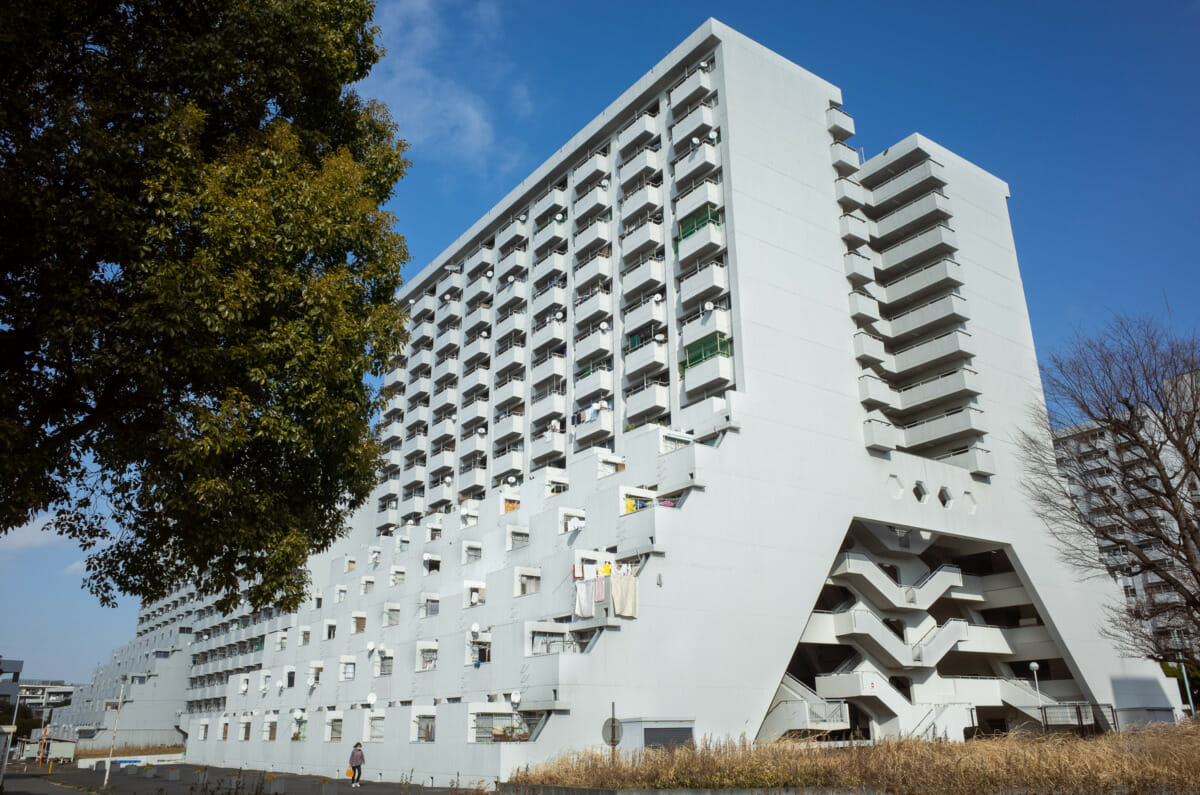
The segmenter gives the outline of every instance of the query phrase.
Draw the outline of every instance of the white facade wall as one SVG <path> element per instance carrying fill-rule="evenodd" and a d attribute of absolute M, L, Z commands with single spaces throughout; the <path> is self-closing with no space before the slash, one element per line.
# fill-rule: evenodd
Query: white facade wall
<path fill-rule="evenodd" d="M 1079 584 L 1060 565 L 1020 492 L 1012 436 L 1041 392 L 1002 182 L 924 137 L 914 135 L 862 165 L 841 142 L 853 128 L 836 88 L 710 19 L 407 285 L 412 341 L 388 379 L 400 389 L 384 413 L 388 463 L 375 502 L 355 516 L 349 537 L 311 562 L 314 600 L 296 615 L 224 617 L 201 611 L 190 674 L 188 761 L 339 775 L 354 741 L 366 744 L 367 777 L 486 780 L 573 748 L 596 744 L 611 710 L 628 723 L 627 748 L 676 733 L 767 738 L 811 730 L 961 737 L 972 728 L 1014 727 L 1038 718 L 1025 675 L 1033 659 L 1044 665 L 1043 704 L 1103 704 L 1098 721 L 1170 717 L 1176 704 L 1153 667 L 1119 659 L 1097 635 L 1107 584 Z M 628 565 L 638 589 L 637 615 L 619 615 L 611 593 L 580 616 L 575 565 L 594 562 Z M 479 728 L 480 713 L 519 723 L 521 743 Z M 213 660 L 213 652 L 262 638 L 262 647 Z M 563 642 L 548 654 L 538 645 L 557 633 Z M 694 222 L 707 203 L 713 223 Z"/>

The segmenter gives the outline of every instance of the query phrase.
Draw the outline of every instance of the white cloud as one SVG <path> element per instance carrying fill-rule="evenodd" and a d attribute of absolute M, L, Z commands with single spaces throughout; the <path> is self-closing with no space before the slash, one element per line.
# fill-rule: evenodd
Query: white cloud
<path fill-rule="evenodd" d="M 81 559 L 75 561 L 64 568 L 61 572 L 62 575 L 73 575 L 85 573 L 86 569 L 85 562 Z"/>
<path fill-rule="evenodd" d="M 496 146 L 495 128 L 487 101 L 477 93 L 444 74 L 438 63 L 447 44 L 447 31 L 454 27 L 441 15 L 454 6 L 429 0 L 397 0 L 377 5 L 375 22 L 382 30 L 382 42 L 387 52 L 361 87 L 363 96 L 382 99 L 389 107 L 404 139 L 439 158 L 459 160 L 473 167 L 482 168 Z M 499 8 L 489 7 L 484 14 L 498 24 Z M 488 54 L 480 48 L 480 59 Z"/>
<path fill-rule="evenodd" d="M 35 518 L 24 525 L 8 532 L 0 537 L 0 549 L 9 552 L 13 552 L 59 544 L 67 541 L 63 537 L 51 532 L 42 530 L 49 520 L 50 516 L 42 515 Z"/>

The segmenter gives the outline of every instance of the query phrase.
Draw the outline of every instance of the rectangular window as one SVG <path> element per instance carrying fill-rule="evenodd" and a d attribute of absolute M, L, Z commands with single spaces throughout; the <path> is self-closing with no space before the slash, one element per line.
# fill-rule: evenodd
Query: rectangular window
<path fill-rule="evenodd" d="M 286 674 L 286 686 L 289 688 L 293 688 L 295 685 L 296 672 L 293 670 L 289 670 Z"/>
<path fill-rule="evenodd" d="M 437 616 L 439 614 L 440 604 L 439 600 L 433 599 L 427 599 L 424 604 L 425 610 L 425 617 Z"/>
<path fill-rule="evenodd" d="M 368 741 L 375 742 L 380 742 L 384 740 L 385 718 L 382 716 L 371 716 L 368 721 Z"/>
<path fill-rule="evenodd" d="M 355 677 L 356 665 L 352 662 L 341 662 L 340 679 L 343 681 L 352 681 Z"/>
<path fill-rule="evenodd" d="M 249 741 L 250 737 L 251 729 L 251 723 L 245 722 L 241 724 L 240 741 Z"/>
<path fill-rule="evenodd" d="M 526 595 L 540 593 L 540 588 L 541 580 L 540 576 L 534 575 L 521 575 L 520 580 L 520 595 Z"/>
<path fill-rule="evenodd" d="M 346 571 L 349 572 L 354 571 L 356 567 L 356 560 L 353 558 L 346 558 Z"/>
<path fill-rule="evenodd" d="M 437 666 L 437 648 L 433 649 L 422 649 L 420 652 L 421 670 L 434 670 Z"/>
<path fill-rule="evenodd" d="M 329 722 L 329 742 L 341 742 L 342 738 L 342 724 L 343 722 L 341 718 L 332 718 Z"/>
<path fill-rule="evenodd" d="M 206 741 L 208 738 L 208 731 L 209 727 L 208 724 L 201 724 L 199 728 L 199 735 L 198 739 L 201 741 Z"/>
<path fill-rule="evenodd" d="M 326 626 L 326 639 L 329 640 L 334 639 L 336 635 L 336 625 L 332 623 Z"/>
<path fill-rule="evenodd" d="M 306 739 L 307 727 L 307 720 L 302 718 L 303 719 L 293 720 L 293 729 L 291 739 L 293 741 L 303 741 Z"/>
<path fill-rule="evenodd" d="M 335 592 L 335 603 L 339 603 L 343 602 L 346 598 L 347 593 L 347 589 L 343 586 L 338 586 Z"/>
<path fill-rule="evenodd" d="M 380 661 L 379 676 L 388 676 L 393 673 L 394 659 L 392 656 L 382 656 L 381 654 Z"/>
<path fill-rule="evenodd" d="M 222 726 L 221 740 L 224 741 L 228 739 L 229 729 L 229 723 L 223 723 Z"/>
<path fill-rule="evenodd" d="M 423 715 L 417 717 L 417 742 L 434 742 L 435 738 L 435 716 L 427 716 Z"/>
<path fill-rule="evenodd" d="M 366 627 L 366 616 L 355 616 L 353 619 L 353 626 L 352 633 L 356 634 L 364 632 Z"/>
<path fill-rule="evenodd" d="M 374 584 L 374 579 L 364 579 L 361 584 L 361 595 L 367 595 L 373 592 Z"/>
<path fill-rule="evenodd" d="M 300 634 L 300 645 L 303 646 L 309 645 L 311 638 L 311 632 L 307 629 L 303 629 Z"/>
<path fill-rule="evenodd" d="M 465 549 L 465 555 L 467 563 L 478 561 L 482 559 L 482 550 L 481 546 L 469 545 Z"/>
<path fill-rule="evenodd" d="M 390 581 L 392 586 L 397 586 L 405 584 L 405 570 L 402 568 L 394 568 L 391 573 L 391 579 Z"/>
<path fill-rule="evenodd" d="M 277 729 L 278 725 L 277 721 L 271 721 L 266 723 L 267 731 L 267 741 L 275 741 L 277 738 Z"/>
<path fill-rule="evenodd" d="M 385 619 L 387 626 L 395 626 L 400 624 L 401 615 L 399 608 L 390 608 L 386 610 Z"/>

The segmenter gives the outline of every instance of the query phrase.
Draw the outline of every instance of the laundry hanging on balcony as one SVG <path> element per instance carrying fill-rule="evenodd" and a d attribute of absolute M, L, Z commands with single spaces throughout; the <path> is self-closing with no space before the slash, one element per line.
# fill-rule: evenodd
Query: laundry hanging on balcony
<path fill-rule="evenodd" d="M 614 615 L 624 617 L 636 618 L 638 611 L 638 580 L 635 576 L 619 575 L 612 575 L 610 585 L 612 591 L 613 609 Z"/>
<path fill-rule="evenodd" d="M 596 578 L 594 581 L 594 601 L 598 603 L 604 601 L 607 595 L 606 578 L 601 576 Z"/>
<path fill-rule="evenodd" d="M 581 618 L 592 618 L 595 614 L 594 600 L 595 579 L 591 580 L 582 580 L 576 582 L 576 595 L 575 614 Z"/>

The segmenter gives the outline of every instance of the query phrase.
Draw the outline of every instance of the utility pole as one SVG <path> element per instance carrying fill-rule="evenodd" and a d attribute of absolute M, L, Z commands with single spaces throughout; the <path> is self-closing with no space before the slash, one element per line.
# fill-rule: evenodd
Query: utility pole
<path fill-rule="evenodd" d="M 106 764 L 104 781 L 101 789 L 107 789 L 115 744 L 119 722 L 119 718 L 127 676 L 123 674 L 120 676 L 121 684 L 116 713 L 112 734 L 112 738 L 110 746 L 110 750 Z"/>

